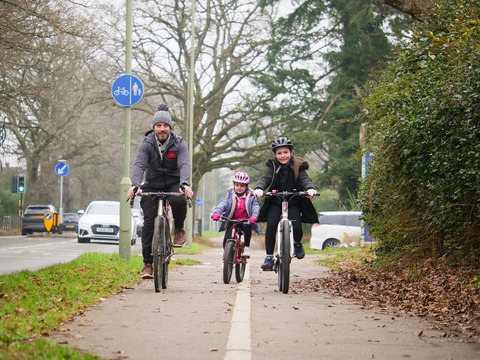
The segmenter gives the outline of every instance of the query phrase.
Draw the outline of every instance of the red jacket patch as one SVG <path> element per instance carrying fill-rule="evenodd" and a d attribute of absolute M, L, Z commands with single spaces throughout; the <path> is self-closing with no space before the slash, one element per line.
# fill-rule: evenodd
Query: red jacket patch
<path fill-rule="evenodd" d="M 167 158 L 173 159 L 171 158 L 177 158 L 177 157 L 174 153 L 170 151 L 170 152 L 167 153 Z"/>

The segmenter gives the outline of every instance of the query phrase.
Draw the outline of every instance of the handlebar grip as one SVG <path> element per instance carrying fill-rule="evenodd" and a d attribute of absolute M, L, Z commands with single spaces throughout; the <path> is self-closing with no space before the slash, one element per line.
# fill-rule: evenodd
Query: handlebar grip
<path fill-rule="evenodd" d="M 131 198 L 130 199 L 130 208 L 133 208 L 135 195 L 138 190 L 138 186 L 135 186 L 133 190 L 133 192 L 134 196 Z M 127 200 L 128 202 L 128 199 Z"/>

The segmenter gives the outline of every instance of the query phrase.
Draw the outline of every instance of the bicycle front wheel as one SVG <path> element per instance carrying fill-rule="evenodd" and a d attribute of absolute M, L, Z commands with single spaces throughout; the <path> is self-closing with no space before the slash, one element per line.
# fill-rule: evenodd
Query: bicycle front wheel
<path fill-rule="evenodd" d="M 227 241 L 225 246 L 224 253 L 223 274 L 223 280 L 225 284 L 229 284 L 233 271 L 233 267 L 235 260 L 235 253 L 234 242 L 232 239 L 231 241 Z"/>
<path fill-rule="evenodd" d="M 281 245 L 280 243 L 281 251 L 280 261 L 278 275 L 279 286 L 279 290 L 286 294 L 289 290 L 289 286 L 290 264 L 291 260 L 290 237 L 290 226 L 289 221 L 285 220 L 286 221 L 282 221 L 280 229 L 281 233 Z"/>
<path fill-rule="evenodd" d="M 242 256 L 237 259 L 239 260 L 238 262 L 235 266 L 235 273 L 236 281 L 239 283 L 243 281 L 247 262 L 246 258 Z M 243 247 L 243 242 L 242 244 L 242 249 Z"/>
<path fill-rule="evenodd" d="M 166 278 L 168 270 L 168 264 L 166 260 L 165 251 L 166 242 L 165 219 L 159 215 L 155 220 L 154 232 L 152 246 L 153 259 L 154 283 L 154 287 L 156 292 L 160 292 L 160 288 L 166 288 Z M 165 270 L 165 263 L 167 267 Z"/>

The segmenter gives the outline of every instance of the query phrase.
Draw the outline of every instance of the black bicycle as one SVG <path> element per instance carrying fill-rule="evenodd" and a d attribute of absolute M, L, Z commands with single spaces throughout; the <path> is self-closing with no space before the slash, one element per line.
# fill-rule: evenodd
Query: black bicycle
<path fill-rule="evenodd" d="M 168 279 L 168 268 L 170 261 L 175 253 L 173 243 L 171 236 L 170 225 L 170 218 L 168 212 L 170 208 L 169 201 L 169 197 L 174 196 L 184 196 L 184 194 L 177 192 L 142 192 L 138 194 L 138 196 L 147 197 L 152 196 L 158 199 L 158 211 L 155 220 L 152 247 L 154 282 L 154 287 L 156 292 L 160 292 L 162 289 L 167 289 Z M 191 200 L 187 197 L 187 203 L 191 208 Z M 131 200 L 131 206 L 133 206 L 133 197 Z"/>
<path fill-rule="evenodd" d="M 235 264 L 235 276 L 238 283 L 242 282 L 244 277 L 247 262 L 247 258 L 242 255 L 244 251 L 244 242 L 242 241 L 243 233 L 243 229 L 242 225 L 250 223 L 249 219 L 236 220 L 232 220 L 222 215 L 221 220 L 227 221 L 226 225 L 229 223 L 233 224 L 230 238 L 226 240 L 223 257 L 223 280 L 226 285 L 230 282 L 233 271 L 233 267 Z"/>
<path fill-rule="evenodd" d="M 280 220 L 277 227 L 277 237 L 274 270 L 278 275 L 278 280 L 279 290 L 286 294 L 289 290 L 290 269 L 290 265 L 292 257 L 295 257 L 294 248 L 294 243 L 292 222 L 288 217 L 288 200 L 295 196 L 308 196 L 308 193 L 304 191 L 280 191 L 272 190 L 272 192 L 265 192 L 264 197 L 275 196 L 281 198 L 282 202 L 282 211 Z"/>

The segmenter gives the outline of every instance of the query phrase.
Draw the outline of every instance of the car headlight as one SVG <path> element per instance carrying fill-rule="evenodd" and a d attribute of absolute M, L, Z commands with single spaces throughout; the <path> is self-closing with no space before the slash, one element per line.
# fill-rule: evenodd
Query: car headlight
<path fill-rule="evenodd" d="M 90 227 L 94 224 L 93 223 L 86 221 L 82 221 L 78 223 L 78 226 L 82 228 L 89 227 Z"/>

